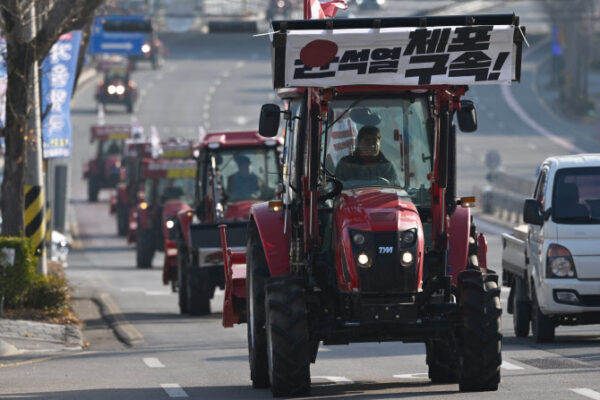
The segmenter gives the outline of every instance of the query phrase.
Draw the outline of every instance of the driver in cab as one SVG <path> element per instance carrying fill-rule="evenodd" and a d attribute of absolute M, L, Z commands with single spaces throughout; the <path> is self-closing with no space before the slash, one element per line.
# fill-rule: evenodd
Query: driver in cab
<path fill-rule="evenodd" d="M 366 125 L 359 130 L 357 137 L 357 147 L 353 154 L 347 155 L 340 160 L 335 171 L 336 178 L 343 182 L 356 180 L 373 182 L 385 180 L 390 184 L 396 185 L 398 181 L 397 175 L 393 165 L 381 152 L 381 132 L 376 126 Z"/>

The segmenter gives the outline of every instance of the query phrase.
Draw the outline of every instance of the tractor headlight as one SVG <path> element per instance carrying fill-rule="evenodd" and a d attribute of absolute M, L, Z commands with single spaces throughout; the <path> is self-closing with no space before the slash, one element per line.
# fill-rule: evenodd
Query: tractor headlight
<path fill-rule="evenodd" d="M 116 89 L 116 94 L 121 95 L 125 93 L 125 87 L 122 85 L 117 85 L 115 91 Z"/>
<path fill-rule="evenodd" d="M 370 264 L 370 259 L 368 255 L 365 253 L 363 252 L 359 254 L 357 258 L 357 261 L 360 267 L 368 267 Z"/>
<path fill-rule="evenodd" d="M 407 230 L 400 233 L 400 240 L 402 247 L 409 247 L 413 245 L 415 241 L 417 236 L 416 229 L 409 229 L 411 230 Z"/>
<path fill-rule="evenodd" d="M 576 278 L 576 271 L 572 256 L 568 249 L 562 246 L 555 244 L 551 244 L 548 249 L 547 253 L 546 268 L 546 276 L 549 278 Z"/>
<path fill-rule="evenodd" d="M 144 43 L 141 48 L 142 52 L 145 54 L 150 52 L 151 51 L 151 47 L 150 44 L 146 43 Z"/>
<path fill-rule="evenodd" d="M 166 223 L 166 228 L 169 229 L 169 230 L 173 228 L 175 224 L 173 220 L 167 220 Z"/>
<path fill-rule="evenodd" d="M 115 94 L 117 91 L 117 87 L 114 85 L 109 85 L 107 89 L 107 92 L 111 95 Z"/>
<path fill-rule="evenodd" d="M 407 267 L 413 264 L 414 258 L 414 257 L 413 253 L 409 251 L 405 251 L 401 256 L 401 262 L 402 266 Z"/>

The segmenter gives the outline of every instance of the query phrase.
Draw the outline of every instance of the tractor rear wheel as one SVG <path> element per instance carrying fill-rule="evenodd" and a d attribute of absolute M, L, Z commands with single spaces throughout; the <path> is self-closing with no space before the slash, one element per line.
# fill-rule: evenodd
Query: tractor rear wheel
<path fill-rule="evenodd" d="M 429 367 L 428 376 L 433 383 L 455 383 L 459 381 L 460 370 L 459 369 L 459 357 L 454 344 L 454 340 L 449 339 L 445 340 L 431 340 L 426 343 L 426 361 Z"/>
<path fill-rule="evenodd" d="M 247 333 L 250 371 L 252 383 L 254 388 L 265 388 L 269 386 L 269 376 L 267 354 L 267 341 L 265 327 L 265 279 L 269 276 L 269 272 L 263 248 L 256 227 L 250 226 L 247 244 L 247 281 L 246 285 L 247 295 Z"/>
<path fill-rule="evenodd" d="M 496 391 L 500 380 L 501 352 L 501 320 L 502 310 L 500 302 L 500 290 L 497 285 L 498 276 L 494 274 L 487 274 L 483 276 L 479 271 L 471 270 L 462 272 L 459 276 L 459 308 L 461 323 L 459 330 L 459 334 L 461 358 L 461 372 L 459 382 L 460 391 Z"/>
<path fill-rule="evenodd" d="M 91 177 L 90 177 L 88 181 L 88 201 L 91 202 L 96 202 L 98 198 L 99 188 L 99 186 L 95 178 Z"/>
<path fill-rule="evenodd" d="M 555 337 L 555 325 L 552 319 L 542 313 L 537 300 L 537 296 L 534 290 L 532 290 L 532 302 L 531 321 L 532 335 L 536 343 L 552 342 Z"/>
<path fill-rule="evenodd" d="M 298 396 L 307 395 L 310 389 L 310 345 L 305 294 L 301 279 L 288 275 L 269 278 L 266 288 L 265 305 L 266 315 L 267 350 L 270 384 L 273 396 L 277 397 Z"/>
<path fill-rule="evenodd" d="M 179 239 L 178 242 L 177 265 L 177 275 L 178 297 L 179 302 L 180 314 L 187 314 L 188 310 L 187 285 L 187 252 L 185 247 L 180 244 Z"/>
<path fill-rule="evenodd" d="M 137 233 L 136 244 L 136 258 L 137 268 L 142 269 L 148 269 L 152 268 L 152 262 L 154 255 L 154 243 L 152 235 L 152 232 L 147 232 L 147 231 L 138 229 Z"/>
<path fill-rule="evenodd" d="M 188 265 L 187 276 L 187 298 L 188 312 L 190 315 L 199 316 L 211 314 L 210 304 L 210 300 L 212 296 L 209 271 L 207 268 L 200 268 L 196 259 L 197 256 L 193 258 L 191 265 Z"/>
<path fill-rule="evenodd" d="M 529 335 L 531 316 L 531 302 L 525 297 L 525 283 L 522 278 L 515 277 L 513 283 L 514 287 L 513 300 L 513 323 L 515 335 L 518 337 L 526 337 Z"/>

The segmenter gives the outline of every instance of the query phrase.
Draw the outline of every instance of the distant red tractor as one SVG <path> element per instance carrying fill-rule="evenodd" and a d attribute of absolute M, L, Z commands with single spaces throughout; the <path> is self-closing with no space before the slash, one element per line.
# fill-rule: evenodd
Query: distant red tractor
<path fill-rule="evenodd" d="M 177 273 L 180 312 L 195 315 L 210 314 L 210 301 L 217 287 L 224 288 L 223 260 L 220 248 L 220 238 L 217 225 L 226 221 L 231 228 L 232 246 L 242 249 L 246 241 L 247 220 L 251 206 L 259 202 L 274 198 L 280 182 L 280 157 L 279 148 L 282 143 L 281 138 L 263 138 L 255 131 L 247 132 L 228 132 L 207 134 L 203 139 L 198 150 L 198 174 L 196 178 L 196 193 L 193 211 L 179 213 L 173 227 L 177 245 Z"/>
<path fill-rule="evenodd" d="M 90 143 L 97 142 L 97 151 L 94 159 L 89 161 L 84 167 L 83 177 L 88 180 L 88 199 L 91 203 L 97 201 L 99 190 L 107 188 L 114 188 L 122 179 L 124 172 L 122 165 L 123 149 L 125 140 L 131 137 L 132 129 L 130 125 L 96 125 L 91 127 L 91 132 Z"/>
<path fill-rule="evenodd" d="M 111 214 L 116 214 L 117 224 L 117 231 L 120 236 L 128 236 L 135 237 L 135 225 L 130 227 L 130 220 L 137 218 L 136 213 L 136 209 L 139 202 L 139 195 L 143 190 L 143 182 L 141 178 L 142 172 L 142 163 L 144 159 L 148 159 L 157 158 L 160 153 L 160 145 L 157 137 L 151 138 L 141 137 L 126 140 L 124 146 L 124 152 L 122 164 L 125 169 L 125 179 L 117 184 L 117 193 L 111 197 Z"/>
<path fill-rule="evenodd" d="M 475 15 L 471 16 L 283 21 L 273 21 L 272 57 L 275 88 L 305 87 L 283 113 L 277 105 L 267 104 L 261 110 L 259 130 L 264 137 L 277 135 L 281 112 L 286 122 L 283 192 L 278 200 L 252 206 L 245 254 L 227 246 L 227 230 L 221 226 L 226 282 L 222 324 L 227 327 L 247 321 L 250 373 L 254 388 L 270 387 L 274 396 L 305 396 L 310 390 L 310 362 L 315 362 L 320 342 L 326 345 L 388 341 L 425 342 L 429 377 L 433 382 L 458 383 L 461 391 L 494 391 L 499 387 L 501 358 L 501 308 L 497 274 L 487 267 L 485 237 L 477 233 L 470 216 L 473 197 L 457 197 L 455 116 L 462 131 L 473 132 L 478 126 L 473 102 L 462 98 L 471 84 L 508 83 L 519 80 L 523 31 L 515 15 Z"/>
<path fill-rule="evenodd" d="M 196 162 L 192 159 L 176 159 L 161 158 L 154 160 L 144 160 L 143 166 L 144 194 L 137 207 L 136 256 L 136 264 L 138 268 L 146 269 L 151 267 L 155 251 L 164 251 L 166 238 L 168 234 L 167 221 L 180 210 L 187 210 L 193 199 L 196 170 Z"/>

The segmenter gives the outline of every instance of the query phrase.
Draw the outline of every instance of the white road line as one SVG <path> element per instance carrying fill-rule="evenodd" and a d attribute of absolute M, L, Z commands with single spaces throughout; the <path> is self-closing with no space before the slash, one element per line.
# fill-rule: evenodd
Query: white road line
<path fill-rule="evenodd" d="M 177 384 L 169 383 L 165 384 L 161 384 L 162 389 L 163 388 L 170 398 L 187 398 L 188 396 L 186 392 Z"/>
<path fill-rule="evenodd" d="M 238 68 L 242 68 L 245 64 L 245 62 L 243 61 L 238 61 L 235 66 L 235 68 L 240 69 Z"/>
<path fill-rule="evenodd" d="M 218 79 L 215 79 L 214 84 L 215 86 L 219 86 L 222 82 L 220 78 L 216 78 Z"/>
<path fill-rule="evenodd" d="M 595 400 L 600 400 L 600 393 L 597 392 L 593 390 L 586 388 L 572 388 L 571 391 L 578 394 L 589 398 Z"/>
<path fill-rule="evenodd" d="M 223 78 L 227 78 L 231 76 L 231 71 L 227 70 L 223 72 L 222 75 Z"/>
<path fill-rule="evenodd" d="M 509 293 L 511 289 L 508 287 L 502 286 L 501 288 L 501 292 L 505 293 Z"/>
<path fill-rule="evenodd" d="M 210 105 L 209 103 L 205 103 L 203 106 L 203 109 L 206 111 L 210 109 Z"/>
<path fill-rule="evenodd" d="M 206 111 L 203 115 L 203 119 L 206 120 L 208 120 L 210 117 L 209 113 L 206 113 Z"/>
<path fill-rule="evenodd" d="M 318 379 L 324 379 L 329 381 L 336 385 L 341 385 L 352 384 L 355 382 L 345 377 L 331 376 L 314 376 L 311 378 Z"/>
<path fill-rule="evenodd" d="M 148 296 L 168 296 L 174 293 L 171 291 L 166 291 L 162 290 L 164 291 L 145 291 L 145 294 Z"/>
<path fill-rule="evenodd" d="M 164 368 L 165 366 L 156 358 L 143 358 L 143 362 L 150 368 Z"/>
<path fill-rule="evenodd" d="M 145 292 L 145 290 L 144 288 L 130 287 L 123 287 L 125 288 L 120 288 L 120 291 L 123 292 Z"/>
<path fill-rule="evenodd" d="M 416 373 L 412 374 L 399 374 L 393 375 L 393 378 L 402 379 L 421 379 L 428 378 L 428 373 Z"/>
<path fill-rule="evenodd" d="M 215 93 L 216 89 L 216 87 L 214 86 L 210 86 L 208 89 L 208 93 L 213 94 Z"/>
<path fill-rule="evenodd" d="M 536 121 L 531 118 L 521 107 L 512 94 L 508 85 L 501 85 L 501 91 L 506 103 L 517 115 L 524 123 L 539 134 L 547 138 L 557 145 L 575 153 L 583 153 L 583 150 L 570 142 L 554 134 L 547 130 Z"/>
<path fill-rule="evenodd" d="M 507 370 L 523 370 L 524 368 L 514 364 L 504 361 L 502 361 L 501 368 Z"/>

